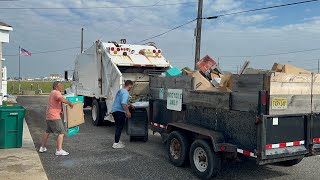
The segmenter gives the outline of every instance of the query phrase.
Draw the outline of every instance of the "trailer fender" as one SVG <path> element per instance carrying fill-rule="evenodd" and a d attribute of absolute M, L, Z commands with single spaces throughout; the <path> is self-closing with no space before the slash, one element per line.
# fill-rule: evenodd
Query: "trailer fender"
<path fill-rule="evenodd" d="M 203 139 L 207 140 L 212 143 L 211 144 L 215 152 L 222 152 L 220 151 L 227 152 L 237 152 L 236 146 L 233 145 L 228 143 L 225 143 L 225 140 L 223 134 L 219 132 L 191 125 L 183 123 L 169 123 L 167 127 L 167 132 L 168 134 L 173 131 L 181 131 L 185 133 L 189 138 L 198 139 Z"/>

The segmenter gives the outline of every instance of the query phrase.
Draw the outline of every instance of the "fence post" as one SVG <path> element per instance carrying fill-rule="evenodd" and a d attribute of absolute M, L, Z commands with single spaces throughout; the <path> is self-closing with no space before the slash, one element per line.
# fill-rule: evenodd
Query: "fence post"
<path fill-rule="evenodd" d="M 13 96 L 14 92 L 14 84 L 11 85 L 12 91 L 11 90 Z"/>
<path fill-rule="evenodd" d="M 18 90 L 19 92 L 17 93 L 21 94 L 22 93 L 21 84 L 19 84 Z"/>

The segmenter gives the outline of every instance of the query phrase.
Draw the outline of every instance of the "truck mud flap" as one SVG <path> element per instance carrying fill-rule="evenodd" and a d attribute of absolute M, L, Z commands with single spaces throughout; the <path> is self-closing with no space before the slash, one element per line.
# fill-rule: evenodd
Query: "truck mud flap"
<path fill-rule="evenodd" d="M 320 114 L 314 114 L 313 116 L 312 114 L 311 131 L 311 138 L 313 146 L 312 147 L 313 153 L 320 154 Z"/>
<path fill-rule="evenodd" d="M 310 119 L 310 115 L 278 115 L 276 116 L 264 115 L 261 120 L 258 127 L 258 161 L 263 161 L 270 163 L 288 159 L 293 159 L 296 157 L 307 155 L 308 151 L 308 122 Z M 263 164 L 262 162 L 258 164 Z"/>

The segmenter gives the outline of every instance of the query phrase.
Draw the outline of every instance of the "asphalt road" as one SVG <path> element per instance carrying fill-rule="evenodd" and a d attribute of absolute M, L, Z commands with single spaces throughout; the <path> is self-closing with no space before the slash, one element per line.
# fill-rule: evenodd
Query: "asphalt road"
<path fill-rule="evenodd" d="M 55 148 L 55 138 L 51 136 L 48 142 L 48 152 L 39 154 L 42 163 L 49 179 L 55 180 L 64 179 L 78 179 L 94 179 L 98 180 L 103 179 L 126 179 L 139 180 L 144 179 L 148 180 L 153 179 L 197 179 L 193 174 L 190 167 L 179 168 L 172 165 L 168 160 L 166 153 L 164 144 L 161 143 L 161 136 L 149 134 L 149 140 L 147 143 L 139 142 L 134 142 L 130 143 L 128 137 L 124 132 L 121 139 L 126 145 L 125 149 L 115 150 L 111 148 L 114 137 L 114 126 L 108 126 L 96 127 L 92 125 L 90 117 L 90 111 L 86 109 L 85 114 L 86 123 L 80 126 L 80 132 L 73 136 L 65 139 L 63 148 L 71 153 L 69 156 L 61 157 L 54 156 Z M 251 161 L 243 162 L 232 162 L 225 164 L 222 171 L 215 179 L 229 180 L 234 179 L 240 180 L 257 179 L 275 179 L 279 180 L 306 179 L 319 179 L 320 160 L 319 156 L 306 158 L 298 165 L 291 167 L 283 167 L 274 165 L 258 166 Z M 41 137 L 41 130 L 46 126 L 44 121 L 47 97 L 42 96 L 32 97 L 23 96 L 18 98 L 18 102 L 24 106 L 27 110 L 26 119 L 28 125 L 36 147 L 39 148 Z"/>

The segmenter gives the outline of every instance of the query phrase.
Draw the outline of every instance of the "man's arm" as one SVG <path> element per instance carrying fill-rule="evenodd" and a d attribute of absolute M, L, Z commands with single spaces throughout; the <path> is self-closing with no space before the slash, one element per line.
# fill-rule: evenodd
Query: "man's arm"
<path fill-rule="evenodd" d="M 73 108 L 73 104 L 69 101 L 63 97 L 61 97 L 60 100 L 61 102 L 67 104 L 72 108 Z"/>
<path fill-rule="evenodd" d="M 130 107 L 126 104 L 122 104 L 122 106 L 126 112 L 126 116 L 130 119 L 131 118 L 131 114 L 129 108 Z"/>
<path fill-rule="evenodd" d="M 129 119 L 131 118 L 131 114 L 129 110 L 128 99 L 129 101 L 129 93 L 123 93 L 122 95 L 121 104 L 124 109 L 126 113 L 126 115 Z"/>

